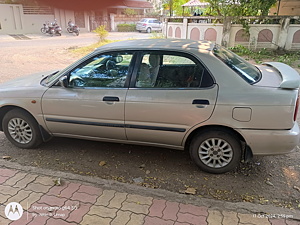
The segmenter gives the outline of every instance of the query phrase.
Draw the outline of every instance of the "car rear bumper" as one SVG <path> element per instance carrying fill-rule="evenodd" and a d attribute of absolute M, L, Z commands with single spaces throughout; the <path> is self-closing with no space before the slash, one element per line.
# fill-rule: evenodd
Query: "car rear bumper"
<path fill-rule="evenodd" d="M 292 129 L 288 130 L 259 130 L 239 129 L 236 131 L 240 132 L 245 139 L 247 143 L 247 145 L 251 148 L 253 155 L 270 155 L 285 154 L 289 153 L 295 149 L 299 143 L 299 127 L 297 123 L 295 123 Z"/>
<path fill-rule="evenodd" d="M 136 30 L 141 31 L 146 31 L 146 28 L 148 27 L 144 26 L 136 26 Z"/>

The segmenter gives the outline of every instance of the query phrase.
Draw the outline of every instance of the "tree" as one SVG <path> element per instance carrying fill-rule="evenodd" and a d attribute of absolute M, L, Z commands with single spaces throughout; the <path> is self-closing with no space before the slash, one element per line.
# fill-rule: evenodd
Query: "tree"
<path fill-rule="evenodd" d="M 183 9 L 182 5 L 189 1 L 190 0 L 167 0 L 163 3 L 163 7 L 164 9 L 169 11 L 169 16 L 175 16 L 173 15 L 182 16 L 183 10 Z"/>
<path fill-rule="evenodd" d="M 237 17 L 244 16 L 253 16 L 268 15 L 269 10 L 278 0 L 205 0 L 205 2 L 211 3 L 205 11 L 205 14 L 211 16 L 233 16 Z M 164 9 L 169 11 L 169 16 L 177 15 L 180 16 L 182 15 L 183 11 L 182 5 L 190 0 L 165 0 L 163 5 Z"/>
<path fill-rule="evenodd" d="M 278 1 L 276 0 L 206 0 L 210 5 L 207 10 L 206 13 L 207 15 L 216 16 L 253 16 L 268 15 L 269 9 Z"/>

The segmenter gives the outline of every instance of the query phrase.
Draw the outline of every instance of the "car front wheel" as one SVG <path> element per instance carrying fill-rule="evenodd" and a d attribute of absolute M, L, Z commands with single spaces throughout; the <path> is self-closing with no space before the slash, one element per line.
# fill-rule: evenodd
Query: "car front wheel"
<path fill-rule="evenodd" d="M 38 126 L 37 122 L 35 120 L 30 114 L 23 110 L 19 109 L 13 109 L 5 114 L 2 123 L 3 130 L 6 136 L 11 143 L 20 148 L 34 148 L 43 143 L 41 133 Z"/>
<path fill-rule="evenodd" d="M 147 33 L 151 33 L 151 28 L 149 26 L 146 30 Z"/>
<path fill-rule="evenodd" d="M 194 137 L 191 143 L 190 148 L 190 155 L 193 161 L 204 171 L 211 173 L 224 173 L 232 170 L 238 166 L 240 162 L 241 158 L 242 149 L 240 141 L 237 139 L 233 133 L 221 130 L 215 129 L 213 130 L 209 130 L 205 132 L 200 133 Z"/>

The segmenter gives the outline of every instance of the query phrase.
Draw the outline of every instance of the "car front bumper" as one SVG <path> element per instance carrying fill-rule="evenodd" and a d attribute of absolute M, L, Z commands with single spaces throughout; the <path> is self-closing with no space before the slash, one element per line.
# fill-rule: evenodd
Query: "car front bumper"
<path fill-rule="evenodd" d="M 295 123 L 292 129 L 288 130 L 265 130 L 241 129 L 237 129 L 238 133 L 239 131 L 245 139 L 248 146 L 251 148 L 253 155 L 270 155 L 285 154 L 289 153 L 295 149 L 299 143 L 299 139 L 300 135 L 299 127 L 297 123 Z"/>

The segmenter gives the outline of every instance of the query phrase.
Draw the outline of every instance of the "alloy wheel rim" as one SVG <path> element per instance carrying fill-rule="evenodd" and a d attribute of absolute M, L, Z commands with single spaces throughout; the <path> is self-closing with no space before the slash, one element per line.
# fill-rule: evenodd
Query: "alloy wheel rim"
<path fill-rule="evenodd" d="M 233 157 L 233 150 L 231 146 L 228 142 L 223 139 L 219 138 L 211 138 L 202 142 L 198 150 L 198 154 L 201 161 L 207 166 L 213 168 L 220 168 L 224 167 L 230 163 L 232 161 Z"/>
<path fill-rule="evenodd" d="M 31 128 L 28 123 L 24 120 L 20 118 L 14 118 L 10 120 L 8 124 L 8 131 L 11 137 L 17 142 L 22 144 L 26 144 L 30 142 L 31 141 L 33 137 L 33 133 Z"/>

